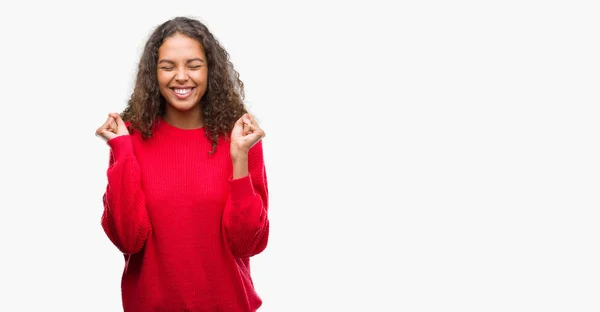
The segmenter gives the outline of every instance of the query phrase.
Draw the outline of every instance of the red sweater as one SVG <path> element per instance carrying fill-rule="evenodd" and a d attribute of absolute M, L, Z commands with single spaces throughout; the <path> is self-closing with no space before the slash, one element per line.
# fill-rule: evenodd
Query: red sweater
<path fill-rule="evenodd" d="M 108 184 L 103 198 L 104 210 L 101 223 L 106 235 L 125 256 L 125 267 L 121 283 L 124 312 L 177 311 L 230 311 L 235 312 L 256 311 L 263 303 L 253 288 L 248 259 L 266 249 L 269 231 L 269 222 L 267 217 L 268 191 L 261 140 L 250 149 L 248 163 L 249 175 L 238 179 L 232 179 L 232 163 L 228 143 L 224 138 L 220 140 L 215 154 L 208 156 L 212 144 L 206 137 L 203 128 L 190 130 L 179 129 L 159 119 L 153 129 L 153 137 L 144 142 L 139 132 L 109 140 L 110 160 L 107 172 Z"/>

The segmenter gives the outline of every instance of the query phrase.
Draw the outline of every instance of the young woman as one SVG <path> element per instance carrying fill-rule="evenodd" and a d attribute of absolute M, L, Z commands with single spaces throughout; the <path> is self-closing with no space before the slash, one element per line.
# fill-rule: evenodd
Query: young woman
<path fill-rule="evenodd" d="M 263 303 L 253 288 L 248 259 L 266 249 L 269 234 L 267 178 L 263 159 L 262 140 L 264 132 L 245 108 L 243 85 L 225 50 L 202 22 L 179 16 L 158 26 L 146 43 L 139 65 L 135 88 L 123 114 L 111 113 L 106 121 L 96 132 L 110 147 L 110 160 L 107 172 L 108 184 L 103 198 L 104 210 L 101 221 L 104 231 L 113 244 L 124 254 L 126 261 L 121 283 L 124 312 L 167 311 L 256 311 Z"/>

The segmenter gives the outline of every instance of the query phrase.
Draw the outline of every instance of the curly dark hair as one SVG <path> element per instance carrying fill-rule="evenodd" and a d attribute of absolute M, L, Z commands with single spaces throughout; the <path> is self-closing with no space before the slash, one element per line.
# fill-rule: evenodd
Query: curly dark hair
<path fill-rule="evenodd" d="M 198 40 L 203 48 L 207 58 L 208 68 L 208 82 L 206 91 L 201 100 L 201 108 L 204 118 L 204 127 L 207 138 L 212 141 L 212 149 L 209 154 L 215 153 L 218 140 L 221 135 L 226 136 L 231 131 L 236 120 L 247 112 L 243 102 L 244 98 L 244 85 L 230 60 L 227 52 L 204 24 L 197 20 L 186 17 L 177 17 L 163 23 L 156 28 L 147 40 L 140 60 L 134 89 L 125 109 L 121 115 L 124 121 L 130 123 L 129 131 L 139 130 L 144 139 L 150 138 L 152 127 L 158 116 L 164 116 L 166 102 L 160 92 L 157 79 L 157 73 L 158 51 L 164 40 L 177 34 L 181 34 Z"/>

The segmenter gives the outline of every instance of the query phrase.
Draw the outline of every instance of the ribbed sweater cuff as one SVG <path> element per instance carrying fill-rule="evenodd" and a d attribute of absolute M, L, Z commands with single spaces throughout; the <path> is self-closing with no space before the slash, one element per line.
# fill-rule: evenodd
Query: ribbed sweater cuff
<path fill-rule="evenodd" d="M 248 198 L 253 197 L 255 194 L 251 178 L 249 174 L 243 177 L 236 179 L 231 179 L 229 182 L 230 191 L 231 195 L 231 199 L 234 201 L 239 201 Z"/>
<path fill-rule="evenodd" d="M 123 159 L 134 155 L 133 152 L 133 147 L 131 137 L 130 135 L 121 135 L 123 136 L 118 136 L 108 141 L 107 144 L 110 146 L 114 159 L 117 160 Z"/>

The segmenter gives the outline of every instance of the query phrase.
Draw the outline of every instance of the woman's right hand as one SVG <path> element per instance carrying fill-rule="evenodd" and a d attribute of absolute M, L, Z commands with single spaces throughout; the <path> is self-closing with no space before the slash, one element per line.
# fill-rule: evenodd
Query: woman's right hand
<path fill-rule="evenodd" d="M 122 119 L 118 113 L 110 113 L 109 116 L 104 124 L 96 130 L 96 136 L 97 136 L 105 140 L 106 142 L 118 136 L 129 135 L 126 124 Z"/>

